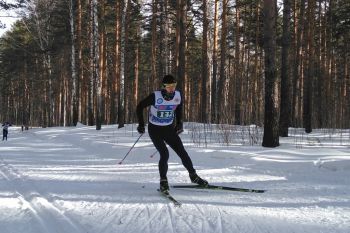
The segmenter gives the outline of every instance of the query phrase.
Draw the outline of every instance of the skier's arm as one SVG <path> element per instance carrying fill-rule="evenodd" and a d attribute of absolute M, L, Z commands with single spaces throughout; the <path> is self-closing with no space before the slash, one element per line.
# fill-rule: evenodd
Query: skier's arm
<path fill-rule="evenodd" d="M 176 116 L 175 123 L 175 130 L 176 130 L 178 134 L 182 132 L 183 132 L 183 121 L 182 117 L 183 107 L 183 97 L 181 92 L 180 91 L 181 96 L 181 100 L 180 104 L 177 107 L 175 111 L 175 118 Z"/>
<path fill-rule="evenodd" d="M 178 125 L 182 123 L 182 117 L 183 105 L 182 100 L 181 102 L 177 107 L 175 111 L 176 119 L 176 125 Z"/>
<path fill-rule="evenodd" d="M 152 93 L 144 99 L 140 101 L 136 108 L 136 112 L 138 120 L 139 126 L 143 126 L 145 125 L 144 120 L 143 113 L 143 109 L 149 106 L 154 104 L 155 102 L 155 95 L 156 94 Z"/>

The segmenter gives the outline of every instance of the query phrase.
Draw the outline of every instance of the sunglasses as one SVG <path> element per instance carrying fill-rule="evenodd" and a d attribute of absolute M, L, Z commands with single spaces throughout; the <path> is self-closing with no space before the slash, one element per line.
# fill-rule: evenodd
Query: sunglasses
<path fill-rule="evenodd" d="M 177 84 L 178 83 L 172 83 L 170 84 L 163 84 L 163 87 L 166 88 L 175 88 Z"/>

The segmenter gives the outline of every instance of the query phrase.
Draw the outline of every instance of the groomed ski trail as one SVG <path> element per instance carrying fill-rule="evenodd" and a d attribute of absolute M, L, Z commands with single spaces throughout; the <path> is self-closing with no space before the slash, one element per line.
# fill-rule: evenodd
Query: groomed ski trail
<path fill-rule="evenodd" d="M 35 183 L 27 179 L 17 170 L 12 166 L 3 160 L 0 154 L 0 173 L 3 178 L 7 181 L 8 187 L 13 193 L 13 194 L 18 200 L 22 207 L 20 208 L 29 210 L 31 215 L 35 220 L 38 224 L 38 233 L 42 232 L 43 233 L 51 232 L 54 233 L 81 233 L 85 232 L 85 229 L 74 222 L 70 218 L 65 215 L 64 211 L 55 205 L 50 199 L 52 199 L 49 195 L 40 193 L 36 188 Z M 56 228 L 52 228 L 53 225 Z"/>
<path fill-rule="evenodd" d="M 59 128 L 35 129 L 30 133 L 12 133 L 9 141 L 0 145 L 1 162 L 0 179 L 4 192 L 0 194 L 5 200 L 17 198 L 16 193 L 23 195 L 23 202 L 30 207 L 17 214 L 24 215 L 23 225 L 36 225 L 33 230 L 17 232 L 24 233 L 113 233 L 117 232 L 128 233 L 163 233 L 165 229 L 172 233 L 223 233 L 234 232 L 257 233 L 293 233 L 297 232 L 310 233 L 328 232 L 335 233 L 346 233 L 350 226 L 349 189 L 342 183 L 333 185 L 332 178 L 324 182 L 324 177 L 317 178 L 324 171 L 316 170 L 304 175 L 312 177 L 311 183 L 320 186 L 314 187 L 293 174 L 298 169 L 307 170 L 305 164 L 288 166 L 288 173 L 284 171 L 283 165 L 270 167 L 261 164 L 253 169 L 236 169 L 237 164 L 244 168 L 252 162 L 251 157 L 246 159 L 243 154 L 238 157 L 229 157 L 225 163 L 218 162 L 214 167 L 204 167 L 206 159 L 212 163 L 215 159 L 210 160 L 210 156 L 202 153 L 195 154 L 197 148 L 188 148 L 197 163 L 199 171 L 207 177 L 218 181 L 221 177 L 225 184 L 245 187 L 244 180 L 247 176 L 249 182 L 263 178 L 256 183 L 270 191 L 265 194 L 214 192 L 208 191 L 172 190 L 172 195 L 182 202 L 181 208 L 176 208 L 159 195 L 156 190 L 159 186 L 157 159 L 150 159 L 148 155 L 155 151 L 148 139 L 144 138 L 130 156 L 123 166 L 115 165 L 129 148 L 137 135 L 123 134 L 113 137 L 114 131 L 110 130 L 97 132 L 92 128 Z M 176 156 L 171 155 L 170 167 L 171 183 L 189 183 L 187 175 Z M 67 231 L 57 230 L 56 226 L 61 224 L 70 227 Z M 325 173 L 332 175 L 332 171 L 326 170 Z M 263 174 L 266 168 L 268 173 Z M 337 195 L 332 194 L 337 190 Z"/>

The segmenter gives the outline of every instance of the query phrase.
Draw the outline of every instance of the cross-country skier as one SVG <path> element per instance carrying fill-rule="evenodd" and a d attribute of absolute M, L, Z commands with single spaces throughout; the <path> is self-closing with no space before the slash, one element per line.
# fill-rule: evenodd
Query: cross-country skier
<path fill-rule="evenodd" d="M 3 142 L 5 139 L 7 142 L 8 128 L 8 127 L 12 125 L 8 122 L 4 122 L 2 125 L 3 129 L 3 140 L 2 138 Z"/>
<path fill-rule="evenodd" d="M 137 129 L 140 134 L 145 133 L 145 125 L 143 115 L 143 109 L 150 106 L 148 117 L 149 124 L 148 125 L 148 133 L 153 143 L 160 155 L 160 159 L 158 164 L 160 176 L 160 191 L 167 192 L 169 188 L 167 177 L 169 152 L 165 144 L 168 144 L 177 154 L 181 159 L 184 166 L 188 171 L 191 182 L 203 186 L 207 186 L 208 182 L 197 175 L 196 171 L 193 166 L 191 159 L 186 151 L 178 134 L 183 133 L 182 110 L 182 106 L 183 104 L 181 94 L 176 88 L 176 79 L 171 75 L 164 75 L 162 82 L 162 89 L 154 92 L 138 103 L 136 111 L 139 123 Z"/>

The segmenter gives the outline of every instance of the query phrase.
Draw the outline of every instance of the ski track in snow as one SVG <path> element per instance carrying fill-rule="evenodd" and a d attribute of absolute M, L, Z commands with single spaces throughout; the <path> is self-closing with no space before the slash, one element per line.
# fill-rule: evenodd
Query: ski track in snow
<path fill-rule="evenodd" d="M 46 197 L 33 188 L 35 185 L 34 183 L 27 180 L 12 166 L 8 164 L 0 157 L 1 166 L 0 164 L 0 170 L 2 177 L 4 177 L 12 190 L 12 191 L 21 204 L 23 208 L 31 211 L 31 214 L 40 226 L 39 232 L 46 232 L 63 233 L 65 232 L 70 233 L 83 232 L 80 226 L 72 222 L 64 213 L 64 212 L 48 200 L 49 197 Z M 52 230 L 52 225 L 54 227 Z"/>
<path fill-rule="evenodd" d="M 235 186 L 258 188 L 266 187 L 268 191 L 264 194 L 197 190 L 171 190 L 172 195 L 183 204 L 179 209 L 156 192 L 158 185 L 157 158 L 149 158 L 148 154 L 152 154 L 154 149 L 146 137 L 136 147 L 122 166 L 116 165 L 133 143 L 136 134 L 132 137 L 127 132 L 116 136 L 114 129 L 108 128 L 104 136 L 88 127 L 80 128 L 55 128 L 33 130 L 28 133 L 13 132 L 8 142 L 1 144 L 0 151 L 0 199 L 15 201 L 16 205 L 7 207 L 0 204 L 0 211 L 6 210 L 10 212 L 8 217 L 0 217 L 0 233 L 181 233 L 228 233 L 232 232 L 247 233 L 347 233 L 350 228 L 350 189 L 343 176 L 349 175 L 349 170 L 309 169 L 303 162 L 299 166 L 283 164 L 273 165 L 274 154 L 264 150 L 242 151 L 234 157 L 230 157 L 228 148 L 222 152 L 212 153 L 207 156 L 195 148 L 189 148 L 201 174 L 214 179 L 230 182 Z M 169 168 L 170 181 L 188 182 L 187 174 L 172 153 Z M 11 214 L 19 217 L 11 225 Z M 120 137 L 117 143 L 113 137 Z M 267 160 L 253 160 L 260 157 Z M 10 232 L 1 232 L 3 228 Z"/>

